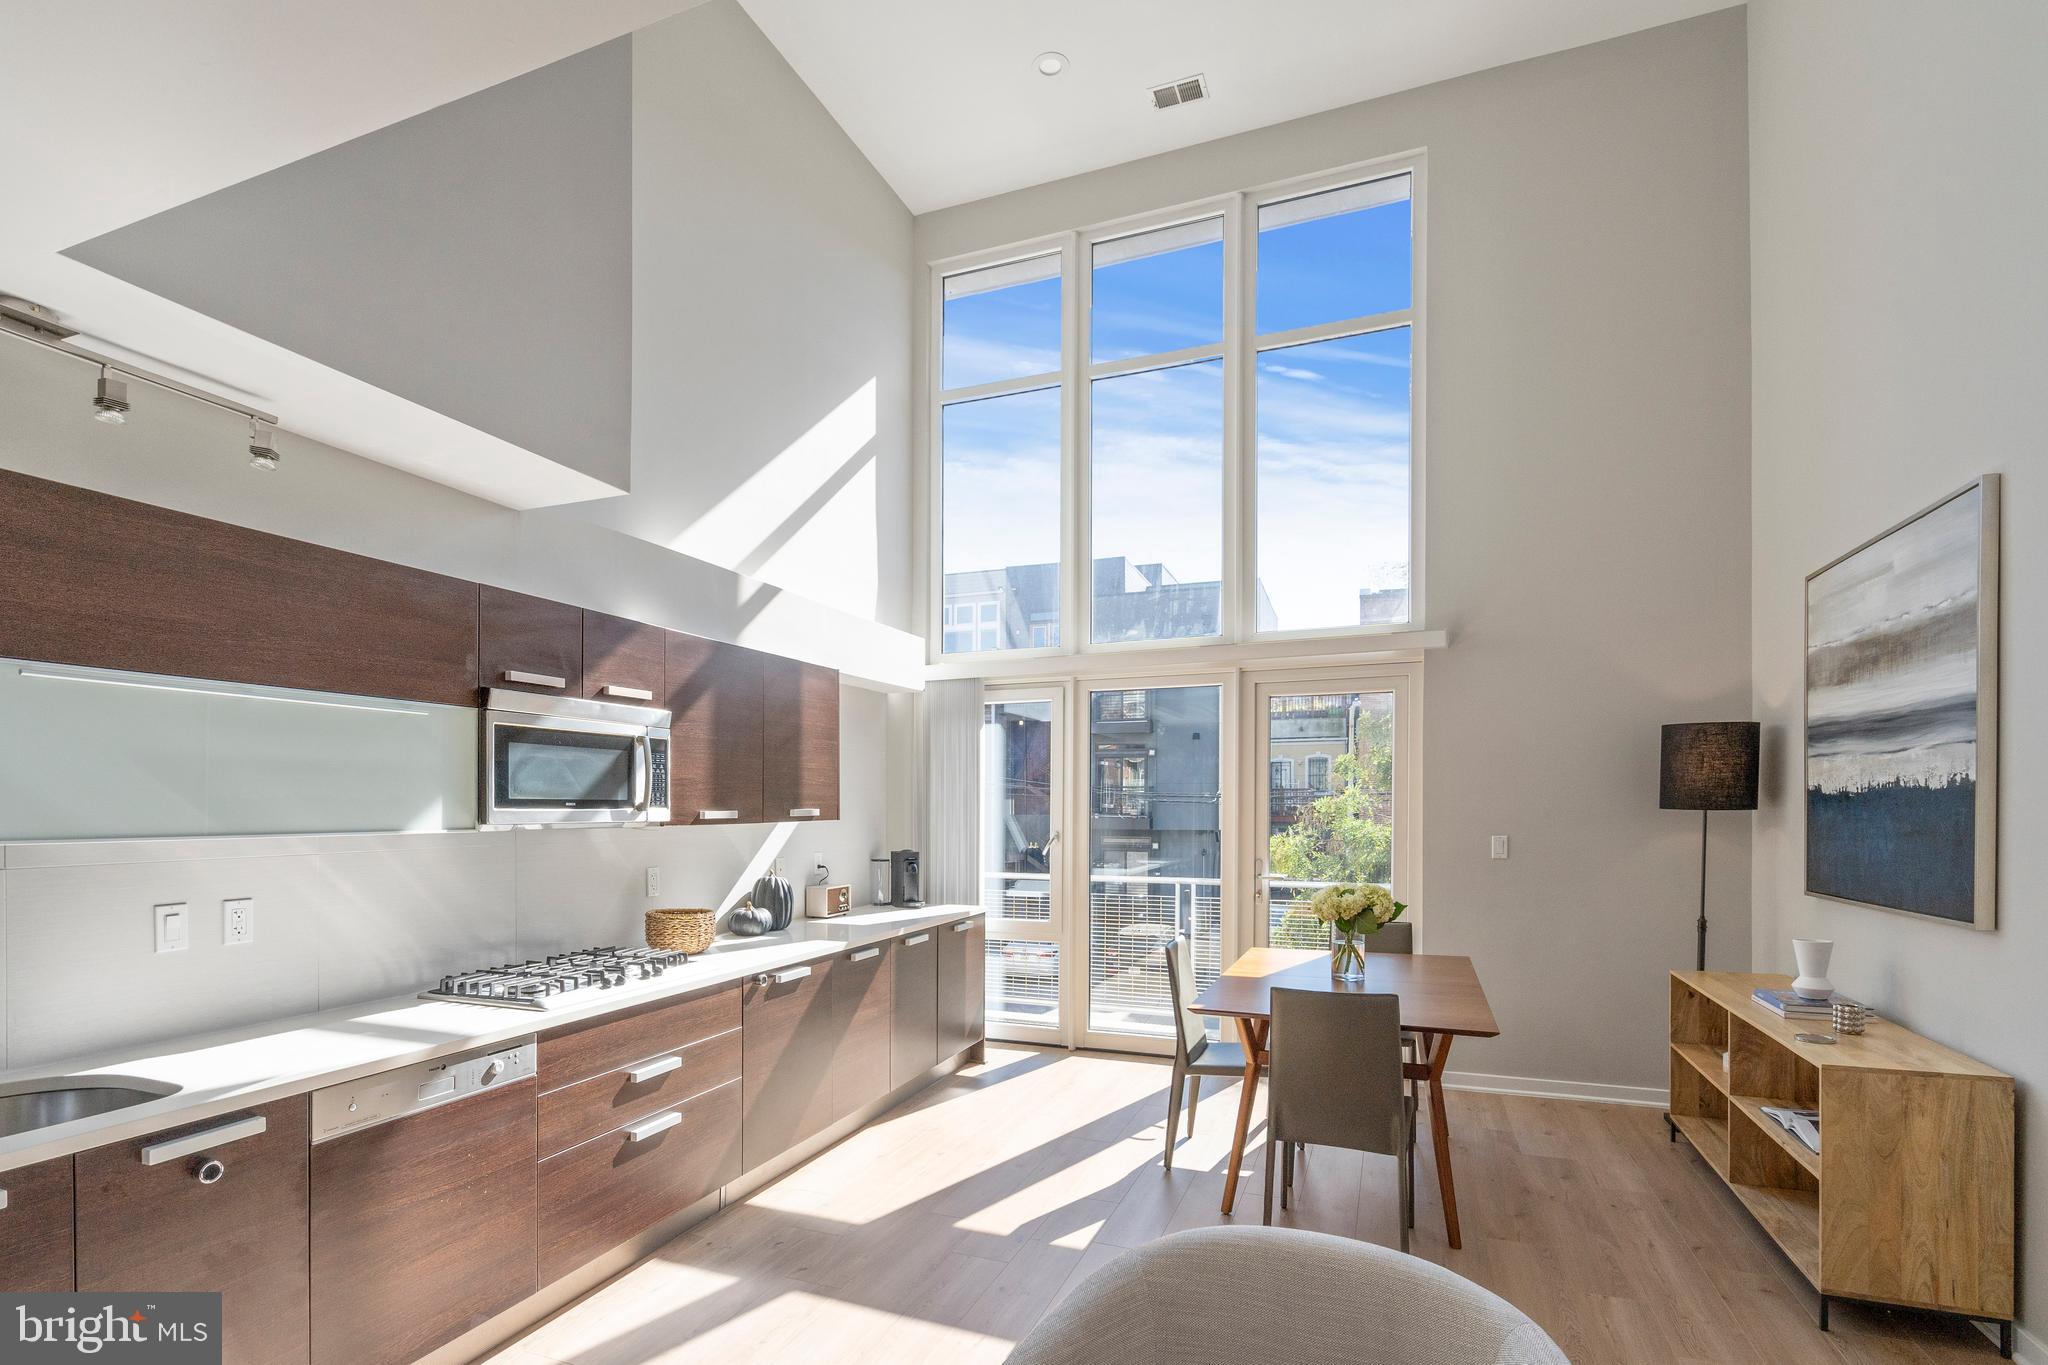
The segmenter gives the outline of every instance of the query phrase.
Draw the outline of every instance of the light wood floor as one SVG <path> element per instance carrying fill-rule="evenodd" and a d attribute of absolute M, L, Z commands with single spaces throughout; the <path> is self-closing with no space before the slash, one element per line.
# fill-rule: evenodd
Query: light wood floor
<path fill-rule="evenodd" d="M 1217 1211 L 1238 1086 L 1209 1082 L 1194 1137 L 1180 1142 L 1171 1174 L 1160 1165 L 1166 1067 L 1135 1059 L 991 1045 L 986 1063 L 937 1085 L 563 1311 L 493 1358 L 495 1365 L 639 1365 L 643 1362 L 997 1362 L 1045 1311 L 1106 1262 L 1163 1233 L 1225 1221 Z M 1772 1361 L 1775 1365 L 1996 1360 L 1995 1348 L 1975 1329 L 1949 1319 L 1837 1306 L 1831 1335 L 1815 1330 L 1812 1294 L 1685 1144 L 1670 1145 L 1656 1110 L 1453 1092 L 1449 1099 L 1466 1247 L 1445 1247 L 1427 1136 L 1418 1145 L 1416 1252 L 1483 1283 L 1532 1314 L 1579 1365 Z M 1276 1221 L 1394 1244 L 1395 1190 L 1392 1159 L 1314 1148 L 1297 1175 L 1299 1208 Z M 1251 1161 L 1233 1221 L 1257 1223 L 1263 1169 Z"/>

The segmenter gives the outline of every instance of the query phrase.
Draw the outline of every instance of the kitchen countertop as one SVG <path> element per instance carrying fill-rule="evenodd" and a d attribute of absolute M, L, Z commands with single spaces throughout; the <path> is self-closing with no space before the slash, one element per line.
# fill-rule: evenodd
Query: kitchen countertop
<path fill-rule="evenodd" d="M 34 1089 L 21 1082 L 79 1076 L 140 1081 L 142 1089 L 177 1086 L 175 1093 L 126 1108 L 0 1139 L 0 1172 L 434 1058 L 508 1041 L 647 1002 L 735 982 L 752 974 L 825 959 L 849 948 L 984 914 L 980 906 L 956 905 L 917 908 L 869 907 L 829 921 L 800 918 L 787 930 L 751 938 L 721 935 L 706 952 L 652 980 L 576 995 L 575 1003 L 544 1011 L 392 997 L 257 1025 L 131 1047 L 39 1067 L 0 1072 L 0 1092 Z"/>

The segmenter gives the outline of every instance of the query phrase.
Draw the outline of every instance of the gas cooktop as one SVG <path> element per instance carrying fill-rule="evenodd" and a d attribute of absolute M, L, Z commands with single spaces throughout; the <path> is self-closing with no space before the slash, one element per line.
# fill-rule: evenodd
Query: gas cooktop
<path fill-rule="evenodd" d="M 512 964 L 445 975 L 436 988 L 419 993 L 421 999 L 538 1010 L 553 1009 L 588 998 L 588 994 L 659 977 L 665 969 L 689 962 L 689 954 L 645 948 L 606 947 L 580 950 Z"/>

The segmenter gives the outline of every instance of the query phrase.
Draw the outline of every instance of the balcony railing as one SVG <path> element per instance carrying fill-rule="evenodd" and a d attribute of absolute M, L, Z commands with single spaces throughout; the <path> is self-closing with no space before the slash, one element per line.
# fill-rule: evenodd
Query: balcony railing
<path fill-rule="evenodd" d="M 1092 814 L 1128 818 L 1143 818 L 1149 814 L 1152 802 L 1152 793 L 1148 788 L 1137 785 L 1115 785 L 1111 786 L 1097 786 L 1093 789 L 1091 803 Z"/>
<path fill-rule="evenodd" d="M 1088 931 L 1090 948 L 1090 1028 L 1105 1032 L 1172 1037 L 1175 1023 L 1162 951 L 1177 931 L 1190 938 L 1195 993 L 1212 983 L 1221 975 L 1221 880 L 1214 878 L 1144 876 L 1098 873 L 1091 876 Z"/>
<path fill-rule="evenodd" d="M 1150 692 L 1143 690 L 1095 692 L 1092 703 L 1094 719 L 1104 722 L 1143 722 L 1149 719 Z"/>

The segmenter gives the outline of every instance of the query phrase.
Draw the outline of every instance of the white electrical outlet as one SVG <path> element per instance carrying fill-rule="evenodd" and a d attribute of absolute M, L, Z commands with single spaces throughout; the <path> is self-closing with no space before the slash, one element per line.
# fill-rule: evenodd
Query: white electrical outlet
<path fill-rule="evenodd" d="M 253 941 L 253 927 L 254 905 L 253 898 L 225 899 L 222 904 L 223 943 L 227 945 L 247 944 Z"/>
<path fill-rule="evenodd" d="M 154 909 L 156 952 L 163 953 L 186 950 L 189 945 L 189 915 L 186 903 L 157 904 Z"/>
<path fill-rule="evenodd" d="M 645 873 L 645 895 L 650 898 L 660 897 L 660 868 L 653 866 L 648 866 Z"/>
<path fill-rule="evenodd" d="M 1509 837 L 1505 835 L 1492 835 L 1490 841 L 1490 855 L 1492 859 L 1504 860 L 1509 858 Z"/>

